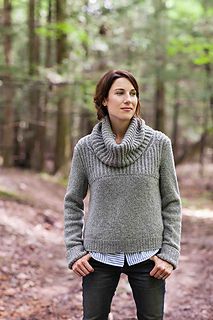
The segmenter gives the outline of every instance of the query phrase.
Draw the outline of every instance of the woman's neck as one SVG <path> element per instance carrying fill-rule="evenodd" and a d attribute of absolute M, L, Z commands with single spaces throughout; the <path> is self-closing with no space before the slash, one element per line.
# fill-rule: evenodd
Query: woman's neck
<path fill-rule="evenodd" d="M 127 130 L 131 120 L 126 120 L 110 119 L 110 122 L 113 133 L 116 135 L 115 141 L 116 139 L 116 143 L 121 143 Z"/>

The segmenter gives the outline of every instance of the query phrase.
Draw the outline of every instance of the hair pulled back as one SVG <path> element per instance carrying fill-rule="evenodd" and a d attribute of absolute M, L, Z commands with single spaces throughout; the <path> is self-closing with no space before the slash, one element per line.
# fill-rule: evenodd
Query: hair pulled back
<path fill-rule="evenodd" d="M 131 73 L 125 70 L 110 70 L 102 76 L 98 83 L 97 82 L 94 98 L 95 107 L 97 111 L 97 119 L 100 120 L 106 115 L 108 114 L 108 110 L 107 110 L 106 106 L 103 105 L 103 100 L 107 99 L 109 91 L 114 81 L 120 78 L 125 78 L 129 80 L 133 86 L 136 91 L 136 95 L 138 99 L 138 101 L 135 114 L 136 116 L 140 117 L 140 110 L 139 93 L 139 89 L 137 81 Z"/>

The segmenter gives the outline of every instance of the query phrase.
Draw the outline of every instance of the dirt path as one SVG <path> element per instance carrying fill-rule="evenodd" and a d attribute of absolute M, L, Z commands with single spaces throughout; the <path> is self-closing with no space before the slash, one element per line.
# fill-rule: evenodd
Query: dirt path
<path fill-rule="evenodd" d="M 82 312 L 81 301 L 81 284 L 79 278 L 66 268 L 65 253 L 63 238 L 63 221 L 62 202 L 64 194 L 64 188 L 45 180 L 38 175 L 31 172 L 15 170 L 0 170 L 0 190 L 4 189 L 19 196 L 11 200 L 9 195 L 0 196 L 0 230 L 1 234 L 0 243 L 0 319 L 7 320 L 52 320 L 63 319 L 76 320 L 81 319 Z M 208 207 L 196 209 L 184 208 L 182 247 L 182 252 L 179 267 L 167 281 L 165 320 L 195 320 L 213 319 L 213 300 L 211 288 L 213 278 L 212 255 L 211 250 L 213 242 L 213 215 L 208 200 Z M 135 309 L 134 304 L 126 277 L 122 275 L 112 306 L 112 312 L 115 320 L 135 320 Z"/>

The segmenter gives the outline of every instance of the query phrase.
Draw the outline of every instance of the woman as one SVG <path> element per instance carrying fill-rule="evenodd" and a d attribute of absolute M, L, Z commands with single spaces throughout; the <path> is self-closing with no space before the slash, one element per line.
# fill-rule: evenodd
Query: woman
<path fill-rule="evenodd" d="M 83 291 L 83 320 L 108 320 L 112 298 L 116 289 L 121 273 L 127 274 L 137 309 L 137 316 L 139 320 L 158 320 L 163 319 L 165 280 L 177 266 L 180 248 L 181 212 L 180 198 L 171 144 L 171 140 L 163 133 L 146 125 L 144 120 L 140 116 L 140 108 L 138 84 L 132 74 L 123 70 L 113 70 L 106 73 L 97 84 L 94 100 L 97 111 L 98 122 L 90 134 L 80 139 L 74 149 L 72 164 L 64 205 L 65 210 L 65 237 L 68 265 L 78 276 L 82 277 Z M 88 214 L 84 216 L 84 208 L 83 201 L 89 188 L 90 195 Z"/>

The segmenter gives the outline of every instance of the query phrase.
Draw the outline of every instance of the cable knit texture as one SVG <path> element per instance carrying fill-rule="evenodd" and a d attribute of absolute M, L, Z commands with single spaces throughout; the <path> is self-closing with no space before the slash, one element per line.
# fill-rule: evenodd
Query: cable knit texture
<path fill-rule="evenodd" d="M 74 262 L 90 251 L 106 253 L 116 253 L 120 252 L 131 253 L 162 248 L 158 254 L 160 258 L 169 262 L 176 268 L 178 261 L 180 249 L 181 217 L 181 204 L 171 143 L 170 139 L 165 134 L 146 125 L 144 120 L 135 116 L 132 119 L 121 143 L 117 144 L 107 115 L 100 122 L 96 124 L 90 134 L 80 139 L 75 146 L 67 190 L 64 201 L 65 242 L 67 250 L 67 262 L 70 269 Z M 84 200 L 89 190 L 89 207 L 86 215 L 84 211 Z"/>

